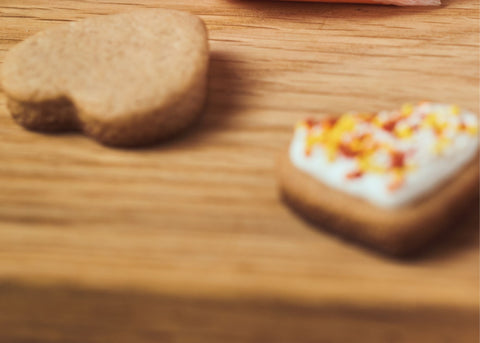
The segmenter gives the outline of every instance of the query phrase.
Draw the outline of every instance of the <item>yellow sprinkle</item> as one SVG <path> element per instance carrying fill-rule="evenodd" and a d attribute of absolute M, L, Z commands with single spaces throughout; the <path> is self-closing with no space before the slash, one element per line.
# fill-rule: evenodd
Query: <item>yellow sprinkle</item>
<path fill-rule="evenodd" d="M 385 150 L 390 153 L 393 151 L 392 145 L 391 147 L 388 143 L 383 143 L 379 145 L 379 149 L 381 149 Z"/>
<path fill-rule="evenodd" d="M 467 126 L 466 131 L 468 133 L 472 135 L 476 135 L 478 132 L 478 126 Z"/>
<path fill-rule="evenodd" d="M 401 111 L 402 115 L 408 116 L 412 114 L 414 108 L 412 104 L 407 103 L 402 106 Z"/>
<path fill-rule="evenodd" d="M 442 137 L 437 140 L 433 147 L 433 152 L 438 155 L 442 154 L 446 147 L 451 144 L 451 140 L 447 138 L 443 137 Z"/>
<path fill-rule="evenodd" d="M 440 133 L 448 127 L 448 123 L 447 122 L 443 122 L 443 123 L 437 120 L 437 114 L 435 113 L 429 113 L 425 118 L 422 124 L 423 127 L 431 128 Z"/>
<path fill-rule="evenodd" d="M 329 162 L 333 162 L 335 159 L 336 155 L 335 151 L 331 150 L 329 151 L 328 152 L 328 160 Z"/>
<path fill-rule="evenodd" d="M 448 123 L 439 123 L 437 122 L 435 126 L 435 129 L 439 131 L 440 133 L 444 131 L 448 126 Z"/>
<path fill-rule="evenodd" d="M 393 168 L 393 173 L 395 178 L 400 179 L 398 178 L 402 178 L 405 173 L 405 170 L 401 168 L 395 168 L 394 170 Z"/>
<path fill-rule="evenodd" d="M 413 133 L 412 129 L 409 127 L 408 126 L 395 130 L 395 132 L 398 137 L 403 139 L 411 137 Z"/>
<path fill-rule="evenodd" d="M 454 104 L 453 104 L 450 109 L 452 114 L 457 115 L 459 115 L 461 111 L 459 106 Z"/>
<path fill-rule="evenodd" d="M 335 160 L 337 153 L 338 149 L 337 148 L 337 144 L 331 143 L 330 143 L 326 145 L 327 155 L 328 160 L 331 162 Z"/>
<path fill-rule="evenodd" d="M 436 122 L 436 114 L 434 113 L 430 113 L 424 118 L 423 123 L 423 125 L 429 127 L 431 127 L 435 126 Z"/>
<path fill-rule="evenodd" d="M 358 159 L 358 161 L 359 169 L 364 172 L 383 173 L 387 172 L 385 171 L 387 170 L 383 167 L 372 163 L 370 155 L 368 155 Z"/>
<path fill-rule="evenodd" d="M 343 115 L 337 122 L 333 129 L 333 130 L 340 131 L 351 131 L 354 129 L 355 125 L 355 121 L 354 116 L 350 115 Z"/>
<path fill-rule="evenodd" d="M 310 147 L 318 143 L 322 143 L 323 141 L 323 136 L 318 134 L 313 134 L 315 135 L 309 135 L 307 138 L 306 146 Z"/>
<path fill-rule="evenodd" d="M 379 116 L 375 116 L 372 121 L 372 124 L 377 127 L 382 127 L 383 123 L 378 117 Z"/>

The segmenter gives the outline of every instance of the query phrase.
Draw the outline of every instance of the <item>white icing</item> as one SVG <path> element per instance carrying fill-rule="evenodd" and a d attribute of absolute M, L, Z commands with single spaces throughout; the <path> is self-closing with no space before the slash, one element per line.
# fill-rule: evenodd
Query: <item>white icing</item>
<path fill-rule="evenodd" d="M 325 184 L 331 187 L 366 200 L 378 206 L 388 208 L 395 208 L 412 202 L 433 189 L 441 183 L 451 177 L 469 162 L 476 155 L 478 147 L 478 134 L 456 130 L 461 121 L 470 126 L 478 127 L 478 117 L 470 112 L 462 111 L 457 115 L 452 114 L 450 105 L 426 103 L 414 108 L 413 113 L 408 117 L 398 122 L 397 127 L 401 128 L 405 125 L 421 125 L 424 114 L 435 113 L 438 122 L 446 122 L 448 126 L 444 129 L 443 136 L 451 141 L 440 154 L 432 151 L 438 142 L 438 138 L 433 129 L 422 127 L 415 131 L 412 136 L 406 139 L 400 139 L 393 134 L 368 122 L 361 122 L 356 125 L 353 133 L 368 132 L 372 134 L 375 140 L 391 145 L 396 151 L 409 152 L 405 163 L 414 167 L 405 173 L 402 186 L 395 190 L 391 190 L 388 186 L 392 181 L 393 174 L 389 172 L 383 173 L 365 172 L 361 177 L 350 179 L 346 175 L 358 169 L 358 161 L 354 158 L 349 158 L 339 153 L 333 161 L 329 161 L 325 147 L 320 144 L 313 145 L 310 154 L 306 154 L 306 139 L 309 131 L 305 126 L 299 125 L 296 130 L 290 146 L 290 158 L 293 165 Z M 381 150 L 373 155 L 373 160 L 380 165 L 387 167 L 391 162 L 391 158 L 386 151 Z M 386 119 L 393 114 L 382 112 L 378 116 L 379 120 Z M 312 129 L 321 132 L 322 128 L 314 127 Z M 348 138 L 351 133 L 346 133 L 343 138 Z"/>

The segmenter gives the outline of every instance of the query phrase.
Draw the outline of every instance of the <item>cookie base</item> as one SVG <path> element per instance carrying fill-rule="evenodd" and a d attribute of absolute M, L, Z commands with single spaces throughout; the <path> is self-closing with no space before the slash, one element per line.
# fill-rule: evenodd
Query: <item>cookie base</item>
<path fill-rule="evenodd" d="M 420 252 L 422 247 L 439 233 L 453 224 L 458 217 L 462 215 L 472 202 L 478 198 L 479 192 L 479 164 L 478 156 L 454 178 L 448 180 L 441 186 L 417 201 L 397 209 L 385 209 L 377 207 L 363 200 L 328 187 L 292 165 L 288 152 L 280 158 L 278 172 L 279 183 L 281 194 L 286 203 L 307 219 L 317 224 L 322 228 L 391 255 L 400 256 L 407 256 Z"/>

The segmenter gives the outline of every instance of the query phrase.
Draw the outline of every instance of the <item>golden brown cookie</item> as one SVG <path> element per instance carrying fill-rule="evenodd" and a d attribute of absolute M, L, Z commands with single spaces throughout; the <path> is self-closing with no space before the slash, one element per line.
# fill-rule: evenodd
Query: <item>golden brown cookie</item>
<path fill-rule="evenodd" d="M 298 124 L 289 150 L 281 156 L 278 172 L 280 189 L 285 201 L 299 213 L 323 228 L 387 253 L 395 255 L 404 255 L 418 251 L 439 232 L 453 224 L 479 195 L 478 123 L 470 113 L 466 121 L 457 115 L 450 118 L 443 105 L 425 104 L 413 109 L 418 115 L 416 119 L 398 110 L 380 115 L 370 114 L 347 114 L 339 118 L 325 118 L 317 121 L 307 120 Z M 377 126 L 379 135 L 370 136 L 369 125 Z M 439 168 L 451 168 L 448 173 L 440 173 Z M 436 150 L 440 145 L 444 150 L 440 152 Z M 415 134 L 423 138 L 417 141 Z M 436 117 L 435 110 L 442 113 Z M 452 167 L 457 162 L 457 169 Z M 385 191 L 378 190 L 385 186 Z"/>
<path fill-rule="evenodd" d="M 205 102 L 207 71 L 209 55 L 206 27 L 197 16 L 178 11 L 158 9 L 150 9 L 115 15 L 99 16 L 56 27 L 32 36 L 11 49 L 8 53 L 3 64 L 1 79 L 4 90 L 8 98 L 8 107 L 14 119 L 23 126 L 32 130 L 47 131 L 80 130 L 104 144 L 118 146 L 136 146 L 150 144 L 171 136 L 190 125 L 199 115 Z"/>

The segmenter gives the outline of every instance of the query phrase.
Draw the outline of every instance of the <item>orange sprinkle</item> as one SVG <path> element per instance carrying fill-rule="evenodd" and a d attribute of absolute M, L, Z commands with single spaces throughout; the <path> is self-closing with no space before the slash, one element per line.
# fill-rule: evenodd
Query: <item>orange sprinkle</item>
<path fill-rule="evenodd" d="M 373 113 L 364 113 L 366 114 L 362 114 L 361 116 L 364 121 L 369 123 L 373 121 L 376 118 L 377 114 Z"/>
<path fill-rule="evenodd" d="M 340 144 L 338 147 L 339 151 L 345 156 L 350 158 L 354 157 L 358 155 L 358 152 L 353 150 L 350 146 L 344 143 L 340 143 Z"/>
<path fill-rule="evenodd" d="M 438 126 L 434 126 L 433 129 L 434 131 L 436 136 L 440 136 L 442 135 L 444 130 L 443 129 L 442 127 Z"/>
<path fill-rule="evenodd" d="M 359 170 L 355 170 L 357 171 L 353 171 L 347 174 L 346 177 L 349 179 L 354 179 L 359 178 L 363 176 L 364 172 Z"/>
<path fill-rule="evenodd" d="M 404 167 L 405 163 L 405 153 L 397 151 L 392 151 L 391 154 L 391 167 L 397 169 L 401 169 Z"/>
<path fill-rule="evenodd" d="M 340 118 L 336 117 L 331 117 L 323 121 L 323 126 L 327 128 L 330 128 L 334 126 L 338 120 Z"/>
<path fill-rule="evenodd" d="M 393 181 L 389 183 L 388 188 L 392 192 L 397 190 L 402 187 L 402 186 L 404 183 L 404 178 L 402 177 L 398 177 L 393 180 Z"/>

